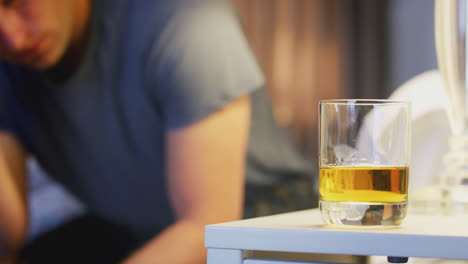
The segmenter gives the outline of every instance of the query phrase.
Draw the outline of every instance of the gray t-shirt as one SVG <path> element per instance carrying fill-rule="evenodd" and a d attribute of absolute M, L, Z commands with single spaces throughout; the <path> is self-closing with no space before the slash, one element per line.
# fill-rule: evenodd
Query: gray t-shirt
<path fill-rule="evenodd" d="M 52 177 L 60 182 L 86 205 L 90 211 L 108 220 L 131 229 L 138 241 L 146 241 L 174 221 L 165 188 L 164 135 L 167 130 L 183 127 L 202 119 L 238 97 L 262 87 L 263 78 L 245 39 L 231 6 L 225 0 L 152 0 L 144 1 L 122 0 L 101 0 L 93 2 L 92 24 L 88 49 L 78 69 L 70 79 L 60 84 L 45 80 L 41 75 L 19 67 L 3 64 L 0 73 L 0 127 L 14 132 L 25 146 L 40 162 Z"/>

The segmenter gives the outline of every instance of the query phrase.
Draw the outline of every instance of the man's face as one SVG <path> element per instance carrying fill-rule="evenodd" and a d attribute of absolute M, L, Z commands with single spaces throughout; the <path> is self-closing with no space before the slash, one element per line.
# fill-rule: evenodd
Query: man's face
<path fill-rule="evenodd" d="M 40 71 L 45 70 L 53 66 L 60 60 L 71 43 L 74 39 L 74 33 L 77 23 L 76 10 L 76 3 L 80 0 L 0 0 L 0 59 L 25 66 Z"/>

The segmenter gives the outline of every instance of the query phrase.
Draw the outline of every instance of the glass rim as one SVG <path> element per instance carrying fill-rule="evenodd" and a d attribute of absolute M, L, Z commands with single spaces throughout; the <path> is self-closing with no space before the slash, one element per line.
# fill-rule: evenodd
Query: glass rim
<path fill-rule="evenodd" d="M 359 105 L 372 105 L 389 104 L 393 104 L 410 105 L 411 101 L 407 100 L 403 100 L 381 99 L 327 99 L 325 100 L 321 100 L 320 99 L 319 104 L 331 104 L 346 105 L 350 104 Z"/>

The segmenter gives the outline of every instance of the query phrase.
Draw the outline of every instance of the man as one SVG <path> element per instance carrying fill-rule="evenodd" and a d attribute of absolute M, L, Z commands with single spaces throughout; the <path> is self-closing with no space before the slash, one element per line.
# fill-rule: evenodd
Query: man
<path fill-rule="evenodd" d="M 169 0 L 163 1 L 101 0 L 2 0 L 0 10 L 0 56 L 4 62 L 1 67 L 0 82 L 0 263 L 16 263 L 27 233 L 25 161 L 28 154 L 33 154 L 54 178 L 62 183 L 85 204 L 92 213 L 125 230 L 135 242 L 131 246 L 131 252 L 114 252 L 127 263 L 202 263 L 206 260 L 203 245 L 203 228 L 205 224 L 240 219 L 242 212 L 244 162 L 249 124 L 250 101 L 248 94 L 262 86 L 263 80 L 230 6 L 222 0 Z M 69 256 L 70 264 L 79 256 Z"/>

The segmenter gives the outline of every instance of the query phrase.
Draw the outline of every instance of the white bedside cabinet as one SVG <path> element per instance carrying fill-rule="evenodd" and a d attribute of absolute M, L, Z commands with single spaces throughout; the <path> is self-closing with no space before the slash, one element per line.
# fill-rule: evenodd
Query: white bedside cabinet
<path fill-rule="evenodd" d="M 324 225 L 318 209 L 289 213 L 205 226 L 205 245 L 208 250 L 208 264 L 281 264 L 306 263 L 310 264 L 318 262 L 302 262 L 273 259 L 253 259 L 248 257 L 247 251 L 269 251 L 328 254 L 374 256 L 394 256 L 428 258 L 457 259 L 468 259 L 468 216 L 442 216 L 408 215 L 400 227 L 391 229 L 362 229 L 336 228 Z"/>

